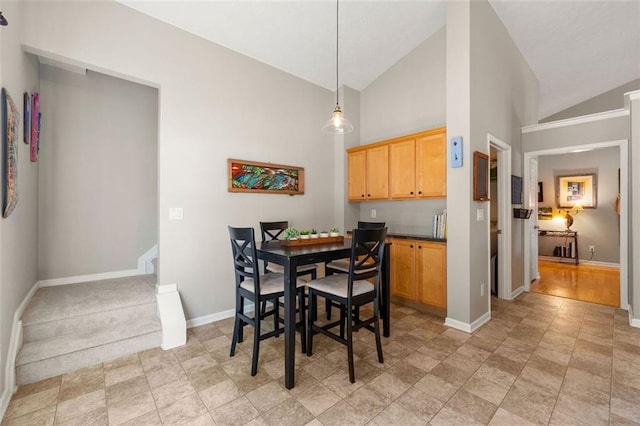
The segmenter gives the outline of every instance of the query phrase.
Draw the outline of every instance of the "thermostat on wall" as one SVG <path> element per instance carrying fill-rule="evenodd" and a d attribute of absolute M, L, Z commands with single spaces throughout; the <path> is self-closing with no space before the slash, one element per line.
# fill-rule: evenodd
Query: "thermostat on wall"
<path fill-rule="evenodd" d="M 454 168 L 463 167 L 462 140 L 462 136 L 456 137 L 450 139 L 451 147 L 451 167 Z"/>

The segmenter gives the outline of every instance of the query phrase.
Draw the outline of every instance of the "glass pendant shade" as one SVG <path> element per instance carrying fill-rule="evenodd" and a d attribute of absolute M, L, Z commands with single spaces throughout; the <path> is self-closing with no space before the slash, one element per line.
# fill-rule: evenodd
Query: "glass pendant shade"
<path fill-rule="evenodd" d="M 349 133 L 353 131 L 353 125 L 344 117 L 339 105 L 336 105 L 331 118 L 327 122 L 322 128 L 323 132 L 331 134 L 342 134 Z"/>

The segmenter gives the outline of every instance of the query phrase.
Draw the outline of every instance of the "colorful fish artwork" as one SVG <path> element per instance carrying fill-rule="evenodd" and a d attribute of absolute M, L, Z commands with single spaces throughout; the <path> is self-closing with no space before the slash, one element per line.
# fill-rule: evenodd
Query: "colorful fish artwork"
<path fill-rule="evenodd" d="M 23 142 L 28 145 L 30 141 L 31 129 L 31 97 L 28 92 L 24 92 L 23 97 L 23 110 L 24 114 L 23 121 Z"/>
<path fill-rule="evenodd" d="M 2 217 L 6 218 L 12 213 L 16 206 L 19 198 L 17 183 L 18 145 L 18 137 L 20 114 L 10 95 L 7 90 L 3 88 L 2 91 L 3 103 L 3 114 L 2 119 L 4 132 L 3 133 L 3 152 L 5 160 L 5 173 L 3 177 L 3 187 L 4 188 Z"/>
<path fill-rule="evenodd" d="M 291 194 L 304 194 L 303 181 L 303 169 L 295 167 L 278 165 L 266 163 L 256 163 L 245 161 L 229 160 L 230 172 L 230 186 L 229 190 L 233 192 L 265 192 Z"/>

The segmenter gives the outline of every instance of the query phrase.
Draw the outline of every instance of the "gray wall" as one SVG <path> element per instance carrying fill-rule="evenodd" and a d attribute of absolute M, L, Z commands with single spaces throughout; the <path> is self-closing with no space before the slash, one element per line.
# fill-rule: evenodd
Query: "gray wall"
<path fill-rule="evenodd" d="M 446 119 L 445 91 L 446 83 L 446 30 L 442 28 L 383 74 L 361 92 L 361 142 L 365 144 L 445 125 Z M 431 234 L 432 220 L 434 214 L 441 213 L 446 207 L 446 199 L 434 200 L 384 201 L 349 204 L 359 206 L 359 220 L 371 221 L 371 210 L 376 209 L 376 221 L 385 221 L 391 232 L 426 234 Z"/>
<path fill-rule="evenodd" d="M 41 68 L 41 108 L 46 119 L 41 132 L 44 142 L 40 154 L 39 195 L 39 279 L 47 279 L 131 269 L 136 269 L 138 257 L 157 243 L 157 192 L 158 90 L 153 88 L 90 71 L 84 75 L 44 65 Z"/>
<path fill-rule="evenodd" d="M 287 219 L 298 227 L 331 228 L 334 220 L 334 138 L 319 131 L 332 112 L 335 101 L 331 92 L 264 64 L 149 17 L 114 1 L 94 2 L 34 2 L 24 3 L 29 16 L 23 28 L 23 42 L 27 47 L 57 57 L 87 65 L 91 69 L 159 86 L 158 180 L 159 262 L 159 284 L 177 283 L 187 318 L 199 317 L 232 309 L 235 303 L 232 289 L 233 273 L 226 225 L 258 227 L 260 220 Z M 228 193 L 227 188 L 227 158 L 235 158 L 305 167 L 305 194 L 301 196 Z M 169 221 L 169 207 L 183 207 L 184 221 Z"/>
<path fill-rule="evenodd" d="M 464 167 L 448 170 L 448 196 L 447 200 L 448 220 L 457 226 L 450 226 L 448 242 L 450 249 L 456 251 L 457 258 L 448 262 L 448 293 L 458 297 L 448 297 L 448 318 L 470 324 L 488 312 L 489 299 L 486 292 L 481 297 L 480 286 L 487 283 L 489 272 L 489 221 L 476 221 L 476 210 L 483 209 L 488 220 L 489 203 L 472 201 L 472 151 L 490 152 L 486 134 L 490 133 L 512 146 L 512 174 L 522 176 L 522 155 L 520 127 L 537 122 L 537 79 L 492 8 L 487 1 L 447 2 L 447 124 L 449 136 L 463 136 Z M 513 288 L 522 286 L 522 271 L 523 231 L 522 224 L 514 220 L 512 224 L 512 254 Z"/>
<path fill-rule="evenodd" d="M 7 362 L 7 354 L 14 314 L 30 289 L 37 282 L 38 208 L 38 163 L 30 163 L 28 146 L 23 143 L 23 105 L 22 96 L 24 91 L 33 92 L 38 91 L 38 66 L 36 58 L 23 53 L 21 49 L 22 23 L 26 18 L 23 8 L 23 2 L 3 2 L 2 11 L 9 21 L 9 25 L 0 29 L 0 86 L 7 89 L 20 112 L 20 123 L 18 135 L 18 179 L 19 201 L 13 213 L 7 218 L 0 218 L 0 395 L 10 396 L 13 390 L 6 387 L 5 378 L 5 370 Z M 5 162 L 0 160 L 0 173 L 5 174 Z"/>
<path fill-rule="evenodd" d="M 574 216 L 574 223 L 571 229 L 578 232 L 578 248 L 580 259 L 590 259 L 588 245 L 596 245 L 596 251 L 591 260 L 616 264 L 620 262 L 620 240 L 619 217 L 614 210 L 614 205 L 618 190 L 618 171 L 620 167 L 620 151 L 618 147 L 612 147 L 593 151 L 556 155 L 547 155 L 538 157 L 538 180 L 543 183 L 543 202 L 539 203 L 539 207 L 551 207 L 557 211 L 556 184 L 555 177 L 584 173 L 597 173 L 597 209 L 586 209 Z M 564 242 L 555 238 L 541 237 L 539 241 L 539 254 L 548 256 L 552 254 L 554 246 Z M 556 230 L 565 230 L 564 221 L 551 220 L 538 220 L 539 229 Z"/>
<path fill-rule="evenodd" d="M 624 107 L 624 95 L 625 93 L 640 89 L 640 78 L 630 82 L 571 107 L 545 118 L 539 121 L 541 123 L 550 122 L 570 118 L 611 110 L 619 109 Z"/>

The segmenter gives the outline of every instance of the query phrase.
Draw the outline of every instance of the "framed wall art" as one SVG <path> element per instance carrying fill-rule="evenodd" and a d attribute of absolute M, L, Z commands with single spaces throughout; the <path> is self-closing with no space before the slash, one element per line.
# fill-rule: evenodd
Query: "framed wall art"
<path fill-rule="evenodd" d="M 23 97 L 23 142 L 28 145 L 30 141 L 31 127 L 31 97 L 28 92 L 24 92 Z"/>
<path fill-rule="evenodd" d="M 17 182 L 18 150 L 18 135 L 20 114 L 7 90 L 2 88 L 2 128 L 4 171 L 3 178 L 3 198 L 2 215 L 5 219 L 12 213 L 16 206 L 19 198 Z"/>
<path fill-rule="evenodd" d="M 540 203 L 544 201 L 543 190 L 543 182 L 538 182 L 538 202 Z"/>
<path fill-rule="evenodd" d="M 31 124 L 30 157 L 30 162 L 37 162 L 38 158 L 40 139 L 39 141 L 41 118 L 41 114 L 39 108 L 39 93 L 35 92 L 32 96 Z"/>
<path fill-rule="evenodd" d="M 473 201 L 489 201 L 489 156 L 479 151 L 475 151 L 474 154 L 473 185 Z"/>
<path fill-rule="evenodd" d="M 583 208 L 597 208 L 597 184 L 596 180 L 597 176 L 594 172 L 587 174 L 579 174 L 564 176 L 556 176 L 556 183 L 558 190 L 558 206 L 561 208 L 570 208 L 577 204 L 581 204 Z"/>
<path fill-rule="evenodd" d="M 233 159 L 228 159 L 228 192 L 245 192 L 279 194 L 298 195 L 304 194 L 304 168 L 300 167 L 268 163 L 256 162 Z"/>
<path fill-rule="evenodd" d="M 522 178 L 518 176 L 512 175 L 511 178 L 511 200 L 512 204 L 523 204 Z"/>

